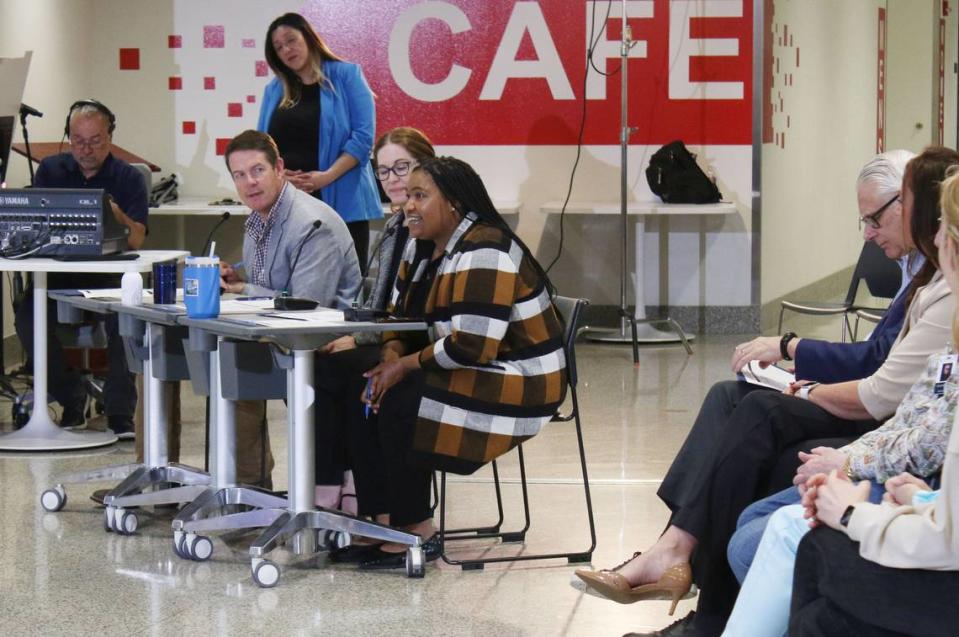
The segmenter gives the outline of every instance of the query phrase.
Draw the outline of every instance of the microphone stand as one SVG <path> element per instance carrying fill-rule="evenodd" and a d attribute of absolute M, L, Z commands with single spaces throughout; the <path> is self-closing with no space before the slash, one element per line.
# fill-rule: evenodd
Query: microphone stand
<path fill-rule="evenodd" d="M 635 44 L 627 18 L 627 0 L 621 0 L 622 37 L 620 50 L 621 100 L 620 139 L 621 155 L 620 188 L 621 253 L 620 258 L 620 306 L 618 310 L 620 321 L 619 328 L 587 328 L 584 333 L 588 339 L 602 342 L 631 343 L 634 365 L 639 365 L 638 342 L 675 342 L 681 340 L 689 355 L 693 353 L 687 341 L 693 337 L 687 337 L 678 323 L 668 317 L 661 319 L 648 319 L 645 312 L 645 300 L 642 296 L 643 282 L 639 279 L 635 285 L 637 296 L 635 300 L 635 313 L 630 313 L 628 305 L 628 284 L 630 280 L 628 238 L 628 197 L 629 193 L 628 172 L 628 156 L 629 138 L 637 129 L 628 125 L 628 54 Z M 641 256 L 640 246 L 643 239 L 643 223 L 641 215 L 636 231 L 637 257 Z M 676 334 L 665 333 L 652 327 L 649 323 L 668 323 L 676 330 Z M 645 327 L 642 334 L 638 333 L 638 323 Z M 637 277 L 641 269 L 637 266 Z"/>

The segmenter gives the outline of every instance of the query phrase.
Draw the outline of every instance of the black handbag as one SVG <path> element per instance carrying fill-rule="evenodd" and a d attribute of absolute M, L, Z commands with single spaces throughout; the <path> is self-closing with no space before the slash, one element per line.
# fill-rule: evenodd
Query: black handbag
<path fill-rule="evenodd" d="M 651 190 L 666 203 L 690 203 L 699 204 L 720 202 L 722 196 L 716 185 L 703 171 L 697 163 L 695 157 L 686 147 L 682 141 L 676 140 L 662 147 L 653 154 L 646 170 L 646 177 Z"/>

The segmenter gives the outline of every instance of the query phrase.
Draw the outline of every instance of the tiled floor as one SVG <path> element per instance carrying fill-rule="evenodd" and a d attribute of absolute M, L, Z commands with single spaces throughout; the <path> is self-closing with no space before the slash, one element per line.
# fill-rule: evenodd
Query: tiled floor
<path fill-rule="evenodd" d="M 668 602 L 645 602 L 625 607 L 581 593 L 569 585 L 574 567 L 564 563 L 507 565 L 466 573 L 447 566 L 429 566 L 425 580 L 408 580 L 403 573 L 361 573 L 348 566 L 328 566 L 320 556 L 311 566 L 291 561 L 276 589 L 260 589 L 252 582 L 245 543 L 250 538 L 216 539 L 213 559 L 204 563 L 189 562 L 173 556 L 169 518 L 143 515 L 139 534 L 126 538 L 102 530 L 102 510 L 87 498 L 104 484 L 69 486 L 67 506 L 59 513 L 45 513 L 38 505 L 39 495 L 60 472 L 132 461 L 132 443 L 123 443 L 104 450 L 73 454 L 3 455 L 0 459 L 0 635 L 303 635 L 618 635 L 631 630 L 661 628 L 693 607 L 694 600 L 682 602 L 674 619 L 667 615 Z M 578 346 L 581 382 L 580 393 L 598 538 L 593 564 L 607 567 L 651 543 L 663 528 L 666 509 L 654 495 L 659 481 L 684 437 L 710 384 L 729 377 L 729 351 L 739 337 L 698 338 L 693 357 L 677 345 L 642 348 L 640 365 L 634 368 L 628 347 L 582 343 Z M 477 540 L 459 549 L 467 552 L 585 550 L 589 541 L 572 428 L 554 424 L 527 445 L 533 521 L 525 546 L 499 546 Z M 488 471 L 450 484 L 453 525 L 489 522 L 496 512 Z M 202 466 L 202 404 L 184 385 L 184 463 Z M 271 407 L 271 435 L 278 464 L 273 475 L 278 489 L 286 486 L 284 407 L 279 402 Z M 511 456 L 502 463 L 506 481 L 507 527 L 521 519 L 515 459 Z"/>

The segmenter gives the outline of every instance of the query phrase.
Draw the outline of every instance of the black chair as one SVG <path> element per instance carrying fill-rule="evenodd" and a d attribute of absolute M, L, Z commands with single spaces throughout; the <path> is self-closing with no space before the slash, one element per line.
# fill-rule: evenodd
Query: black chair
<path fill-rule="evenodd" d="M 855 338 L 854 331 L 850 324 L 849 314 L 861 309 L 876 311 L 882 310 L 856 305 L 856 297 L 861 283 L 864 281 L 872 297 L 893 299 L 901 286 L 902 280 L 902 272 L 897 262 L 886 257 L 882 249 L 870 240 L 864 244 L 855 268 L 846 297 L 841 303 L 782 300 L 777 333 L 782 334 L 783 316 L 786 310 L 808 315 L 825 316 L 841 315 L 843 319 L 841 337 L 842 342 L 846 341 L 847 333 L 851 340 Z"/>
<path fill-rule="evenodd" d="M 525 523 L 519 531 L 501 531 L 504 515 L 498 468 L 495 460 L 491 462 L 499 520 L 492 525 L 471 528 L 447 529 L 445 517 L 446 491 L 446 472 L 440 474 L 439 493 L 436 493 L 436 482 L 434 474 L 434 496 L 439 507 L 439 532 L 443 542 L 441 557 L 447 564 L 460 566 L 464 570 L 481 570 L 488 563 L 554 559 L 566 559 L 568 563 L 589 562 L 596 545 L 596 533 L 587 470 L 577 392 L 577 375 L 574 345 L 583 308 L 589 303 L 585 300 L 557 296 L 554 300 L 555 306 L 565 321 L 564 346 L 567 362 L 567 371 L 569 394 L 572 404 L 570 413 L 565 415 L 558 413 L 552 418 L 553 422 L 574 422 L 583 481 L 586 507 L 590 533 L 590 545 L 585 551 L 456 560 L 449 557 L 446 551 L 446 542 L 467 539 L 498 538 L 503 542 L 524 542 L 531 523 L 525 463 L 522 443 L 517 448 Z"/>

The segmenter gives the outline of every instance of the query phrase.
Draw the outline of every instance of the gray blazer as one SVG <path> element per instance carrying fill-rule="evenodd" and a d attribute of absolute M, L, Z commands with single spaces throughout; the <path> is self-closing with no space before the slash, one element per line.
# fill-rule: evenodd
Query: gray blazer
<path fill-rule="evenodd" d="M 362 280 L 358 260 L 349 230 L 341 218 L 330 206 L 307 194 L 288 185 L 285 199 L 275 213 L 276 217 L 269 241 L 265 266 L 268 273 L 268 288 L 246 283 L 243 293 L 250 296 L 275 296 L 282 292 L 289 281 L 288 291 L 291 296 L 314 299 L 322 306 L 341 309 L 349 308 L 360 289 Z M 323 223 L 304 243 L 291 278 L 291 265 L 301 242 L 318 218 Z M 252 262 L 255 247 L 251 238 L 245 234 L 243 245 L 243 264 Z"/>

